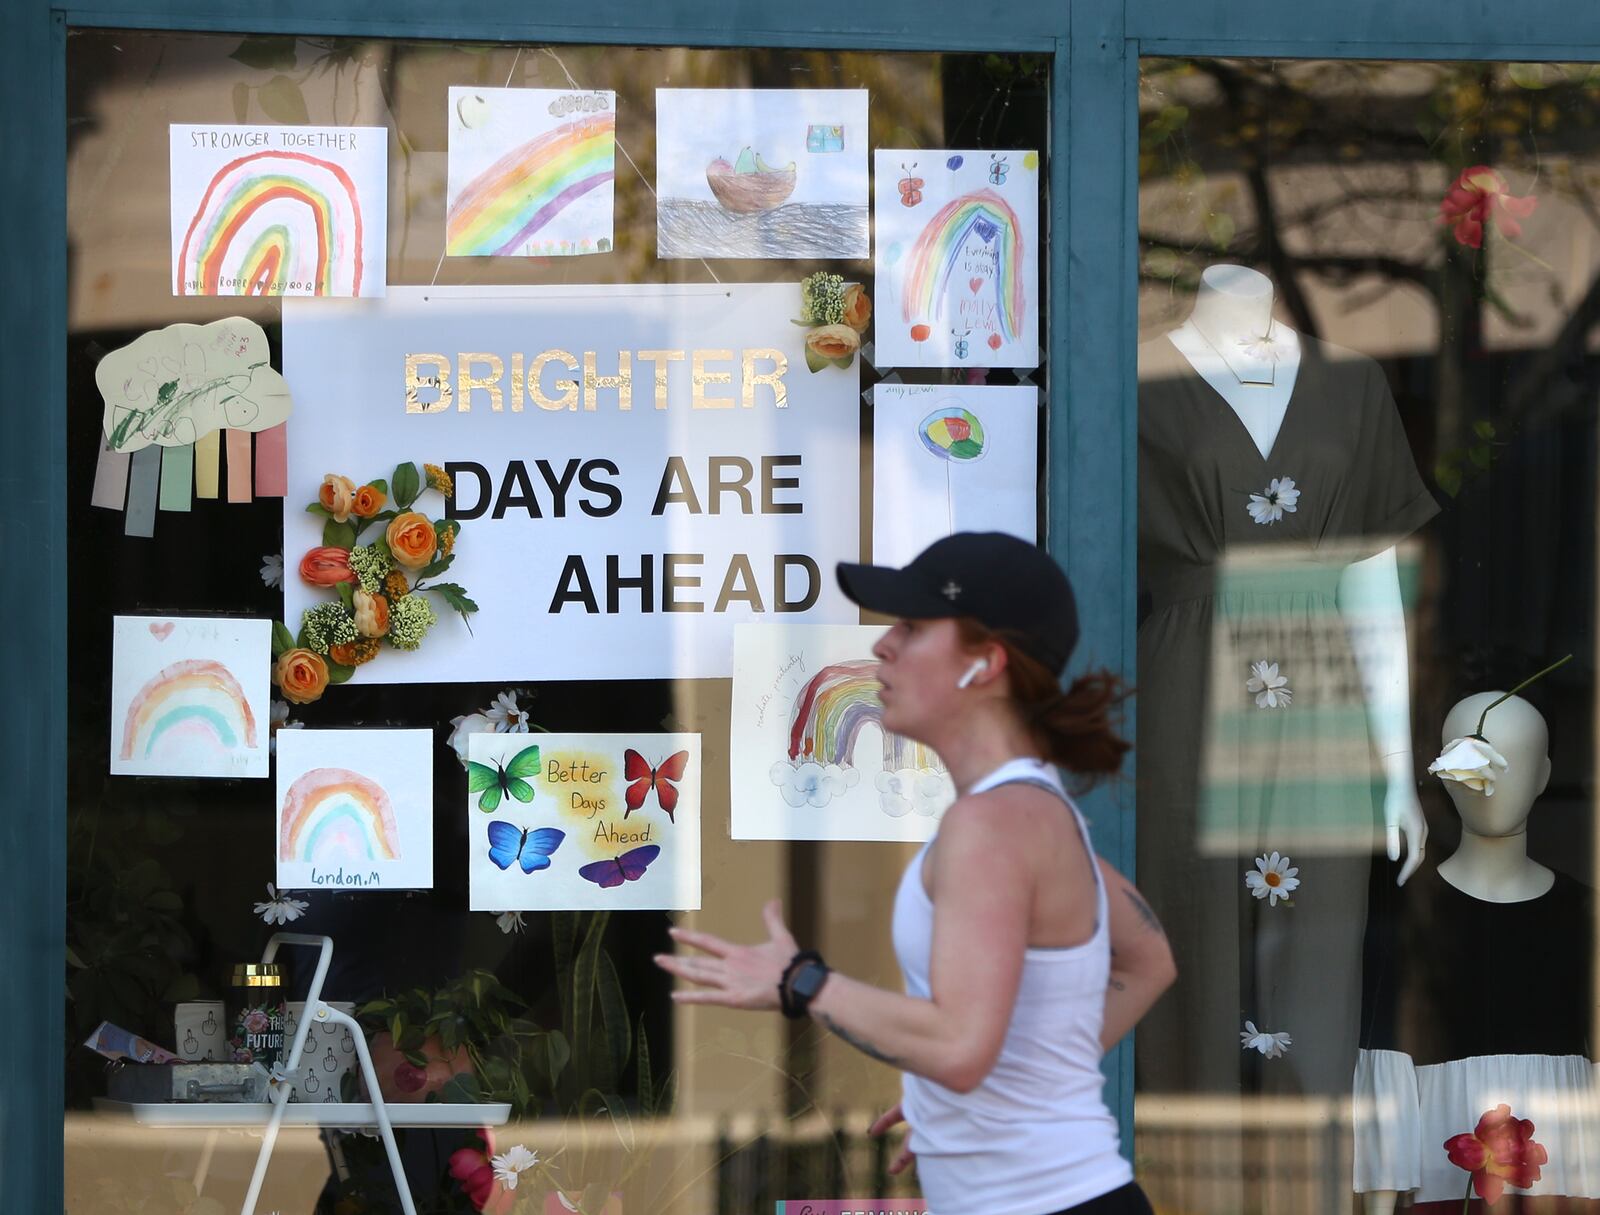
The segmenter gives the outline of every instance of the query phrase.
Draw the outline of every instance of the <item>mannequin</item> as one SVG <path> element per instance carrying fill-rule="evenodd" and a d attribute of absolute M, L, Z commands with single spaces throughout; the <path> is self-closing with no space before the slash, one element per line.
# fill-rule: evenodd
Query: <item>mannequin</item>
<path fill-rule="evenodd" d="M 1191 317 L 1167 336 L 1201 376 L 1232 407 L 1264 458 L 1271 458 L 1301 365 L 1299 334 L 1273 318 L 1274 288 L 1269 277 L 1244 266 L 1220 264 L 1205 269 Z M 1382 758 L 1386 787 L 1383 811 L 1389 860 L 1401 861 L 1403 839 L 1406 857 L 1396 880 L 1402 886 L 1423 860 L 1428 829 L 1418 796 L 1412 756 L 1408 649 L 1396 551 L 1393 546 L 1347 567 L 1337 592 L 1342 613 L 1351 624 L 1351 642 L 1361 673 L 1371 731 Z"/>
<path fill-rule="evenodd" d="M 1441 1164 L 1438 1126 L 1466 1122 L 1502 1100 L 1527 1101 L 1526 1093 L 1562 1092 L 1567 1102 L 1541 1109 L 1521 1105 L 1514 1112 L 1536 1122 L 1536 1138 L 1550 1148 L 1551 1162 L 1600 1158 L 1600 1093 L 1595 1087 L 1591 1062 L 1575 1053 L 1582 1048 L 1589 991 L 1586 973 L 1570 982 L 1572 993 L 1556 996 L 1516 984 L 1518 999 L 1535 1006 L 1557 1003 L 1572 1028 L 1546 1032 L 1544 1042 L 1476 1043 L 1472 1057 L 1426 1064 L 1393 1049 L 1406 1035 L 1378 1031 L 1375 1049 L 1362 1048 L 1356 1071 L 1356 1182 L 1367 1215 L 1391 1215 L 1397 1206 L 1398 1188 L 1365 1188 L 1377 1181 L 1401 1182 L 1426 1202 L 1455 1197 L 1438 1189 L 1462 1175 Z M 1537 799 L 1547 786 L 1551 770 L 1546 720 L 1530 703 L 1514 695 L 1487 713 L 1482 735 L 1508 763 L 1488 795 L 1453 779 L 1442 781 L 1462 821 L 1461 844 L 1436 870 L 1444 885 L 1481 905 L 1520 906 L 1525 914 L 1544 904 L 1554 909 L 1549 933 L 1528 933 L 1529 942 L 1556 935 L 1570 951 L 1565 970 L 1584 965 L 1583 918 L 1564 895 L 1577 887 L 1569 878 L 1558 892 L 1556 872 L 1527 857 L 1527 825 Z M 1441 731 L 1442 743 L 1472 735 L 1484 710 L 1502 694 L 1484 691 L 1464 698 L 1449 711 Z M 1594 1197 L 1600 1181 L 1576 1170 L 1559 1174 L 1548 1168 L 1534 1192 Z M 1395 953 L 1400 982 L 1429 987 L 1428 979 L 1412 975 L 1427 959 L 1408 941 Z M 1446 991 L 1424 1005 L 1424 1019 L 1463 1005 L 1458 992 Z M 1464 1092 L 1442 1123 L 1433 1116 L 1438 1093 Z M 1523 961 L 1534 982 L 1549 971 L 1564 969 L 1531 957 Z M 1441 917 L 1445 931 L 1460 919 L 1447 908 Z"/>
<path fill-rule="evenodd" d="M 1404 883 L 1422 860 L 1426 832 L 1412 767 L 1407 640 L 1394 542 L 1425 524 L 1439 508 L 1419 475 L 1382 368 L 1369 358 L 1296 333 L 1273 317 L 1274 285 L 1266 276 L 1242 266 L 1219 265 L 1204 271 L 1191 317 L 1179 328 L 1139 347 L 1140 821 L 1137 864 L 1177 954 L 1193 960 L 1143 1026 L 1135 1066 L 1142 1092 L 1346 1094 L 1358 1044 L 1361 946 L 1373 849 L 1387 847 Z M 1276 851 L 1301 873 L 1291 900 L 1266 902 L 1243 876 Z M 1268 1053 L 1251 1043 L 1280 1033 L 1293 1039 L 1287 1050 Z"/>

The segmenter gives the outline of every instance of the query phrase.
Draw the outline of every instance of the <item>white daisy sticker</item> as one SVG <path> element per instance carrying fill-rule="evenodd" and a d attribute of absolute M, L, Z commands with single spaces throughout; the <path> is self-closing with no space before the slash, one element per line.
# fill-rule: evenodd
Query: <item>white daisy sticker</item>
<path fill-rule="evenodd" d="M 1244 1030 L 1240 1032 L 1241 1048 L 1245 1050 L 1254 1049 L 1269 1059 L 1279 1058 L 1286 1054 L 1292 1043 L 1291 1034 L 1284 1032 L 1271 1033 L 1259 1030 L 1252 1021 L 1246 1020 Z"/>
<path fill-rule="evenodd" d="M 1257 707 L 1273 709 L 1287 706 L 1291 703 L 1292 691 L 1288 686 L 1287 677 L 1281 674 L 1277 663 L 1261 660 L 1251 664 L 1251 675 L 1246 682 L 1246 690 L 1254 695 Z"/>
<path fill-rule="evenodd" d="M 1264 493 L 1250 493 L 1247 508 L 1254 521 L 1262 526 L 1279 522 L 1285 513 L 1294 513 L 1297 509 L 1297 504 L 1300 491 L 1291 477 L 1272 478 Z"/>
<path fill-rule="evenodd" d="M 516 1190 L 521 1173 L 538 1166 L 539 1160 L 538 1155 L 523 1145 L 512 1146 L 506 1153 L 493 1157 L 492 1164 L 495 1179 L 507 1190 Z"/>
<path fill-rule="evenodd" d="M 1274 852 L 1256 858 L 1255 869 L 1246 871 L 1244 876 L 1247 887 L 1256 899 L 1268 899 L 1270 906 L 1275 906 L 1279 899 L 1286 899 L 1299 885 L 1298 868 L 1290 865 L 1288 856 Z"/>

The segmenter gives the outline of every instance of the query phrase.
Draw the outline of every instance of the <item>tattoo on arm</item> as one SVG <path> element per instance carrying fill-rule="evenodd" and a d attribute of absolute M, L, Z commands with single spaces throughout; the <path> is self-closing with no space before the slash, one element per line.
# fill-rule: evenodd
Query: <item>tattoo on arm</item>
<path fill-rule="evenodd" d="M 1148 930 L 1164 936 L 1164 931 L 1157 917 L 1146 901 L 1134 890 L 1125 887 L 1124 892 L 1138 913 L 1144 927 Z"/>
<path fill-rule="evenodd" d="M 849 1032 L 826 1013 L 818 1012 L 817 1017 L 825 1027 L 839 1038 L 871 1057 L 901 1070 L 906 1070 L 903 1061 L 880 1050 L 864 1039 Z"/>
<path fill-rule="evenodd" d="M 1109 987 L 1113 990 L 1121 992 L 1126 990 L 1126 984 L 1120 980 L 1113 977 L 1109 981 Z"/>

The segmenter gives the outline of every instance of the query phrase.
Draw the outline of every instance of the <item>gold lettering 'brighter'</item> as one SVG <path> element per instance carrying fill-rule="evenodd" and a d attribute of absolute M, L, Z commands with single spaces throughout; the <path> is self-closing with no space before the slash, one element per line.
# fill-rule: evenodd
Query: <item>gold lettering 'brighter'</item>
<path fill-rule="evenodd" d="M 695 410 L 751 409 L 768 403 L 777 409 L 787 409 L 788 356 L 777 348 L 756 347 L 741 349 L 672 349 L 620 350 L 615 353 L 583 351 L 580 357 L 567 349 L 553 348 L 531 355 L 517 350 L 507 357 L 488 351 L 461 352 L 453 358 L 442 353 L 416 352 L 405 355 L 405 409 L 408 414 L 467 413 L 486 404 L 491 412 L 523 412 L 527 401 L 545 411 L 598 412 L 603 390 L 614 390 L 617 412 L 631 412 L 637 360 L 649 369 L 638 371 L 653 387 L 651 402 L 658 412 L 674 404 L 670 375 L 673 363 L 689 363 L 686 378 L 680 372 L 679 393 L 688 379 L 688 405 Z M 615 374 L 603 374 L 601 368 L 614 357 Z M 544 374 L 553 362 L 566 373 Z"/>

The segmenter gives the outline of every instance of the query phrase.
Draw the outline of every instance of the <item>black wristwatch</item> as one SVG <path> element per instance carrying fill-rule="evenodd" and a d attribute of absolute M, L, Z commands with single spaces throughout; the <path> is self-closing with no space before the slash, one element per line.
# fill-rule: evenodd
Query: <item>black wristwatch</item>
<path fill-rule="evenodd" d="M 831 971 L 815 950 L 804 950 L 795 954 L 786 968 L 778 985 L 781 1010 L 786 1018 L 799 1019 L 807 1015 L 810 1002 L 818 994 Z"/>

